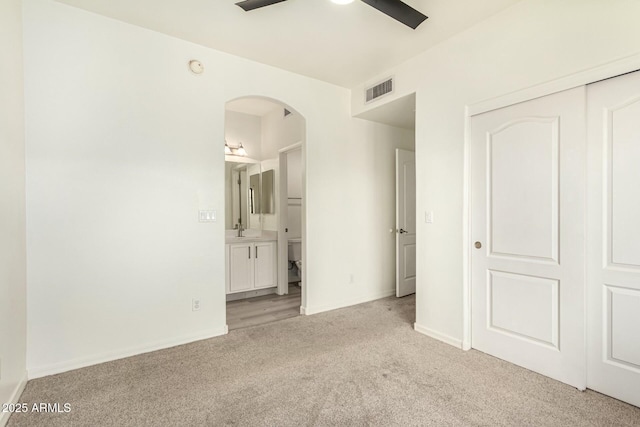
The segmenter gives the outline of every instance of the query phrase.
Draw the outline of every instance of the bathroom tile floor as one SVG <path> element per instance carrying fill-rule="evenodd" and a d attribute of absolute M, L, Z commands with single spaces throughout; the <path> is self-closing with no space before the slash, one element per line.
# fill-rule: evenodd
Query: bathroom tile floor
<path fill-rule="evenodd" d="M 289 284 L 289 293 L 286 295 L 277 295 L 275 294 L 227 302 L 227 324 L 230 330 L 238 329 L 248 327 L 293 317 L 300 315 L 301 297 L 301 292 L 300 287 L 295 284 Z"/>

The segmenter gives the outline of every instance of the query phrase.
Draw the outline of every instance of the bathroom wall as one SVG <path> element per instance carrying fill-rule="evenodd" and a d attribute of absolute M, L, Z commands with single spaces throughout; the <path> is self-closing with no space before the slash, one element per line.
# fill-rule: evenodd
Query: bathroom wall
<path fill-rule="evenodd" d="M 305 125 L 305 120 L 299 113 L 294 111 L 289 115 L 285 117 L 283 108 L 277 108 L 262 117 L 262 159 L 277 159 L 279 150 L 286 147 L 302 141 L 304 139 Z"/>
<path fill-rule="evenodd" d="M 302 142 L 305 137 L 305 120 L 299 113 L 294 111 L 288 116 L 284 117 L 284 107 L 273 110 L 262 117 L 262 154 L 263 158 L 262 167 L 263 171 L 273 169 L 275 174 L 275 182 L 279 183 L 279 150 L 299 142 Z M 276 208 L 276 213 L 263 215 L 263 229 L 274 231 L 278 230 L 279 213 Z M 279 189 L 277 184 L 275 187 L 275 196 L 277 201 L 279 195 Z"/>
<path fill-rule="evenodd" d="M 288 238 L 300 238 L 302 235 L 301 225 L 302 211 L 302 150 L 296 150 L 287 153 L 287 179 L 288 207 L 287 224 L 289 231 Z"/>
<path fill-rule="evenodd" d="M 274 170 L 275 197 L 279 196 L 277 183 L 279 179 L 278 162 L 278 153 L 280 149 L 303 140 L 305 127 L 304 118 L 299 114 L 293 112 L 284 118 L 284 106 L 281 106 L 263 116 L 259 116 L 227 110 L 225 120 L 225 133 L 227 140 L 232 146 L 236 146 L 241 140 L 249 156 L 253 159 L 260 160 L 261 171 Z M 261 228 L 270 231 L 277 231 L 279 214 L 277 211 L 271 214 L 250 215 L 251 228 Z M 301 193 L 301 179 L 299 191 Z"/>
<path fill-rule="evenodd" d="M 241 142 L 247 153 L 247 157 L 258 161 L 262 159 L 262 122 L 261 117 L 253 115 L 230 110 L 225 110 L 225 139 L 230 147 L 237 148 Z M 237 200 L 238 196 L 238 191 L 237 186 L 234 186 L 225 179 L 226 184 L 232 187 L 230 191 L 226 192 L 225 205 L 225 213 L 226 217 L 225 224 L 225 229 L 231 229 L 236 222 L 239 214 L 239 208 L 232 204 L 232 200 Z M 246 208 L 243 213 L 244 223 L 243 228 L 261 229 L 261 215 L 249 214 Z M 252 175 L 260 172 L 258 164 L 250 167 L 250 171 L 244 174 L 247 179 Z M 230 166 L 228 166 L 225 170 L 227 174 Z M 248 185 L 248 180 L 246 184 L 243 181 L 243 186 Z M 230 196 L 235 193 L 235 197 Z"/>
<path fill-rule="evenodd" d="M 257 160 L 262 160 L 262 121 L 260 117 L 252 115 L 229 110 L 225 110 L 225 140 L 229 143 L 230 147 L 237 147 L 241 141 L 247 153 L 247 157 Z"/>

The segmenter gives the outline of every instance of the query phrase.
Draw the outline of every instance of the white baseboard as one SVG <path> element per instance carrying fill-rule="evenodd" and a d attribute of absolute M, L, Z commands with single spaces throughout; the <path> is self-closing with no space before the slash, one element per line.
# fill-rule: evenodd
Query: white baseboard
<path fill-rule="evenodd" d="M 304 314 L 309 315 L 333 310 L 360 304 L 395 295 L 395 288 L 393 289 L 387 290 L 376 294 L 368 295 L 352 299 L 340 301 L 333 304 L 329 305 L 314 307 L 301 307 L 301 310 L 304 309 Z"/>
<path fill-rule="evenodd" d="M 186 344 L 227 334 L 228 332 L 226 325 L 222 328 L 209 330 L 198 333 L 147 344 L 138 347 L 134 347 L 77 359 L 53 364 L 46 366 L 28 368 L 28 378 L 33 379 L 61 373 L 98 364 L 112 361 L 142 354 L 164 349 Z"/>
<path fill-rule="evenodd" d="M 305 315 L 307 314 L 307 310 L 306 307 L 302 306 L 300 306 L 300 313 L 301 315 Z"/>
<path fill-rule="evenodd" d="M 440 341 L 453 346 L 459 349 L 463 349 L 462 340 L 454 338 L 418 324 L 414 322 L 414 330 L 420 333 Z"/>
<path fill-rule="evenodd" d="M 7 403 L 12 404 L 18 403 L 19 399 L 23 392 L 28 380 L 27 372 L 25 372 L 22 378 L 17 385 L 12 394 L 9 401 L 0 403 Z M 0 412 L 0 427 L 4 427 L 7 423 L 11 414 L 10 412 Z"/>

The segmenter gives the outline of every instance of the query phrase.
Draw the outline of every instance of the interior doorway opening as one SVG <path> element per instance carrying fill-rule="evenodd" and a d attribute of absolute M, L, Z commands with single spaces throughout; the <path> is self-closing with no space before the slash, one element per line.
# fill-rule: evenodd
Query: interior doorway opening
<path fill-rule="evenodd" d="M 267 323 L 299 315 L 305 299 L 304 242 L 306 220 L 304 208 L 304 141 L 306 129 L 305 119 L 291 107 L 279 101 L 262 97 L 249 96 L 228 101 L 225 108 L 225 270 L 227 326 L 230 330 Z M 284 198 L 290 188 L 296 188 L 297 204 L 293 212 Z M 295 250 L 291 250 L 287 235 L 289 230 L 294 231 L 296 242 Z M 296 278 L 290 285 L 288 278 L 290 265 Z M 288 151 L 296 151 L 296 155 L 286 162 Z M 287 173 L 287 163 L 297 174 Z"/>
<path fill-rule="evenodd" d="M 401 297 L 415 294 L 416 286 L 416 262 L 417 248 L 416 239 L 417 227 L 415 141 L 416 117 L 416 94 L 412 93 L 362 113 L 358 117 L 402 129 L 411 133 L 410 143 L 397 143 L 394 151 L 390 153 L 388 161 L 394 164 L 395 172 L 395 191 L 396 197 L 395 222 L 389 231 L 395 234 L 395 280 L 396 296 Z M 433 212 L 429 215 L 425 212 L 425 219 L 433 222 Z"/>

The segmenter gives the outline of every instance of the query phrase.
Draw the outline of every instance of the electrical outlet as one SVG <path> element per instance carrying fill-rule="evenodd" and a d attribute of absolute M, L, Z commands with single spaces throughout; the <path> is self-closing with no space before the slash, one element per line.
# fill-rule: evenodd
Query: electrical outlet
<path fill-rule="evenodd" d="M 199 311 L 200 309 L 200 300 L 197 298 L 193 298 L 192 301 L 192 311 Z"/>

